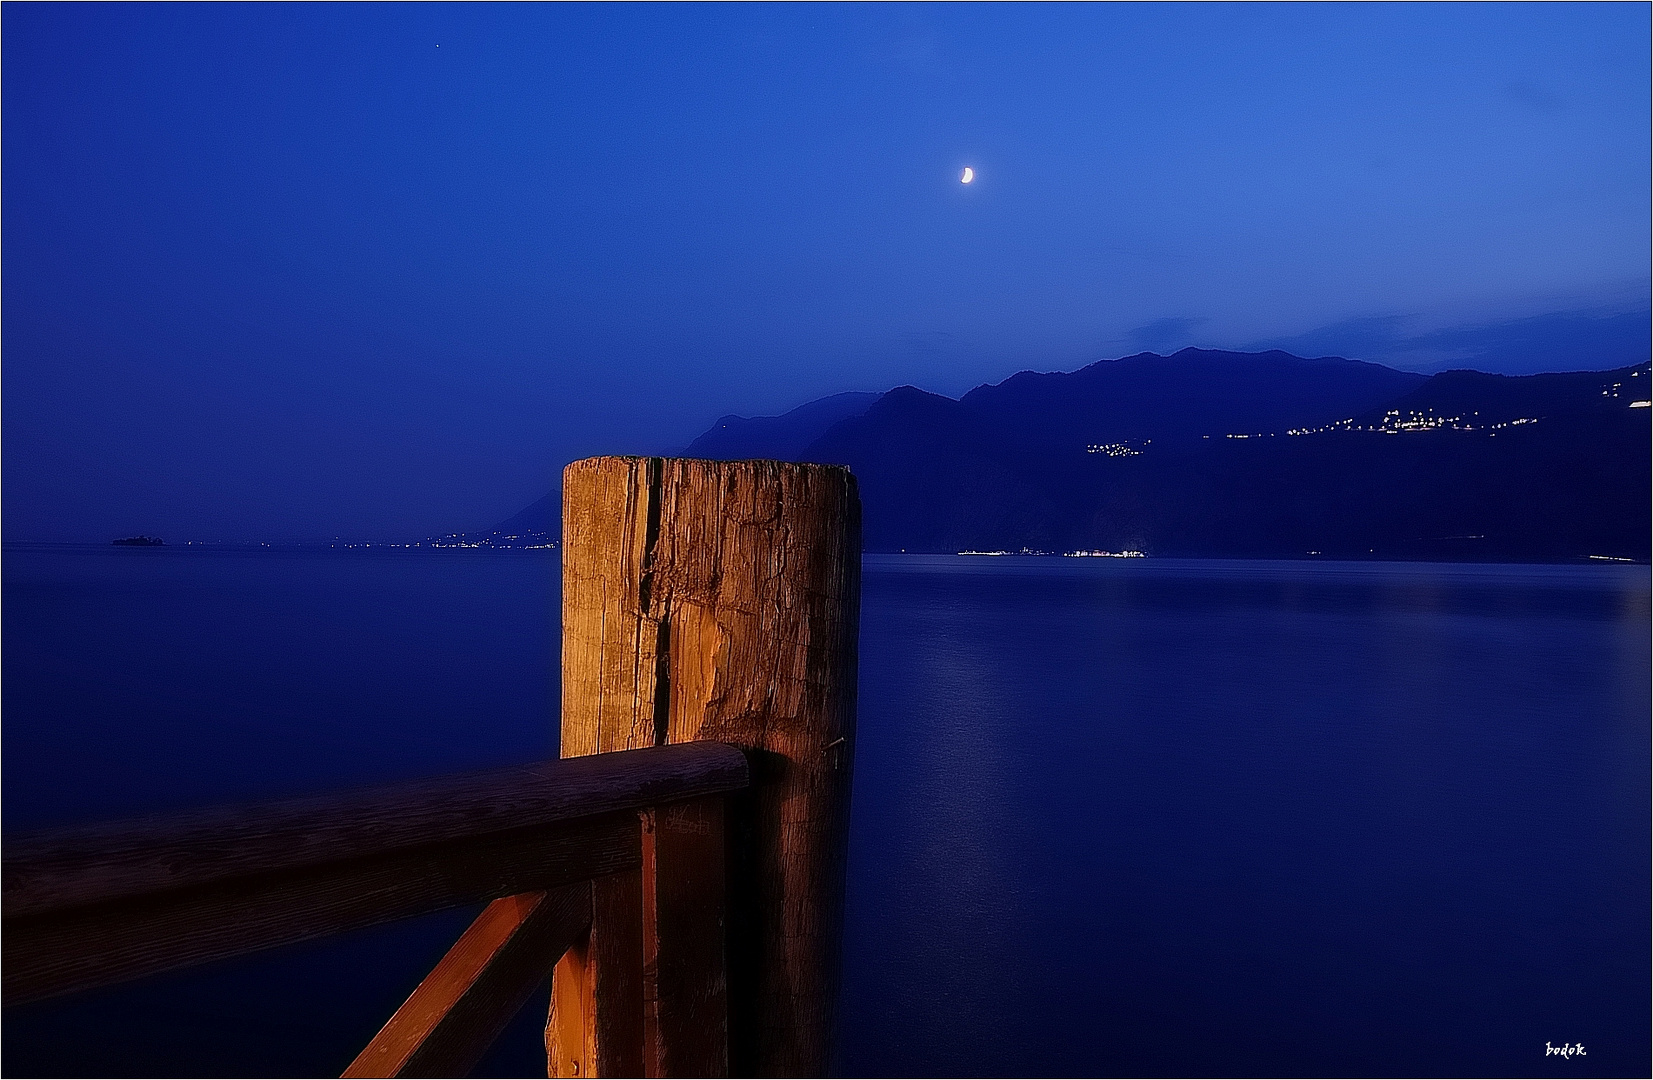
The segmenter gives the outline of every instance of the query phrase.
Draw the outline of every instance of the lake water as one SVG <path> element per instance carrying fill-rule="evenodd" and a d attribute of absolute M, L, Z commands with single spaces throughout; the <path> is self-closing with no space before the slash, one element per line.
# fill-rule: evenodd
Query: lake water
<path fill-rule="evenodd" d="M 1646 1075 L 1649 1070 L 1649 576 L 1647 568 L 869 556 L 865 562 L 860 704 L 839 1071 L 857 1075 Z M 3 569 L 5 830 L 532 760 L 555 754 L 556 559 L 544 553 L 5 548 Z M 336 1075 L 466 924 L 463 910 L 76 998 L 6 1011 L 3 1070 L 10 1075 Z M 543 1002 L 533 1003 L 479 1072 L 533 1075 Z M 1585 1044 L 1586 1057 L 1545 1058 L 1545 1042 Z"/>

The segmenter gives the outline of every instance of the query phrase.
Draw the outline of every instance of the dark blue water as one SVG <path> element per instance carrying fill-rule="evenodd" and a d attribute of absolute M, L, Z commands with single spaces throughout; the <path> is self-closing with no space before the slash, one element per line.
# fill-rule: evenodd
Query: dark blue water
<path fill-rule="evenodd" d="M 1649 1070 L 1649 577 L 1645 566 L 1541 567 L 868 557 L 865 576 L 861 695 L 840 1070 L 861 1075 L 1646 1075 Z M 556 561 L 540 554 L 6 549 L 4 559 L 5 829 L 526 760 L 554 753 Z M 8 1074 L 336 1074 L 460 931 L 469 913 L 458 912 L 6 1014 L 3 1067 Z M 538 1066 L 536 1001 L 480 1071 L 529 1076 Z M 1544 1043 L 1585 1043 L 1586 1058 L 1545 1059 Z"/>

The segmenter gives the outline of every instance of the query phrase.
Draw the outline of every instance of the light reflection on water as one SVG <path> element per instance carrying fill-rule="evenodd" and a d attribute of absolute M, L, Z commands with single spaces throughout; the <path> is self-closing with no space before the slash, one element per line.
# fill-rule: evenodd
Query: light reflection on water
<path fill-rule="evenodd" d="M 1646 1070 L 1649 633 L 1647 568 L 869 556 L 866 563 L 859 734 L 842 1067 L 856 1074 L 1526 1074 L 1555 1027 L 1596 1031 L 1591 1070 Z"/>

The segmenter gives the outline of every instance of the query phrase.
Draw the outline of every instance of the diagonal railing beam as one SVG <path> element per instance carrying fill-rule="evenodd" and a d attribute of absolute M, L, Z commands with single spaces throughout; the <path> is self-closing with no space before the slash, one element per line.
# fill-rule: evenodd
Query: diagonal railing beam
<path fill-rule="evenodd" d="M 551 891 L 524 894 L 493 900 L 344 1073 L 343 1077 L 435 1077 L 468 1075 L 507 1024 L 523 1006 L 535 987 L 546 979 L 556 959 L 585 935 L 591 920 L 592 886 L 584 884 Z"/>

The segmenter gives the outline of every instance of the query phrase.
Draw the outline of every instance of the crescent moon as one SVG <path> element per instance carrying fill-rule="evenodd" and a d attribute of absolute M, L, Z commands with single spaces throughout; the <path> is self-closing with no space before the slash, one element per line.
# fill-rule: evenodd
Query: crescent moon
<path fill-rule="evenodd" d="M 966 167 L 963 171 L 960 178 L 960 182 L 964 184 L 970 184 L 974 179 L 975 175 L 972 168 Z"/>

